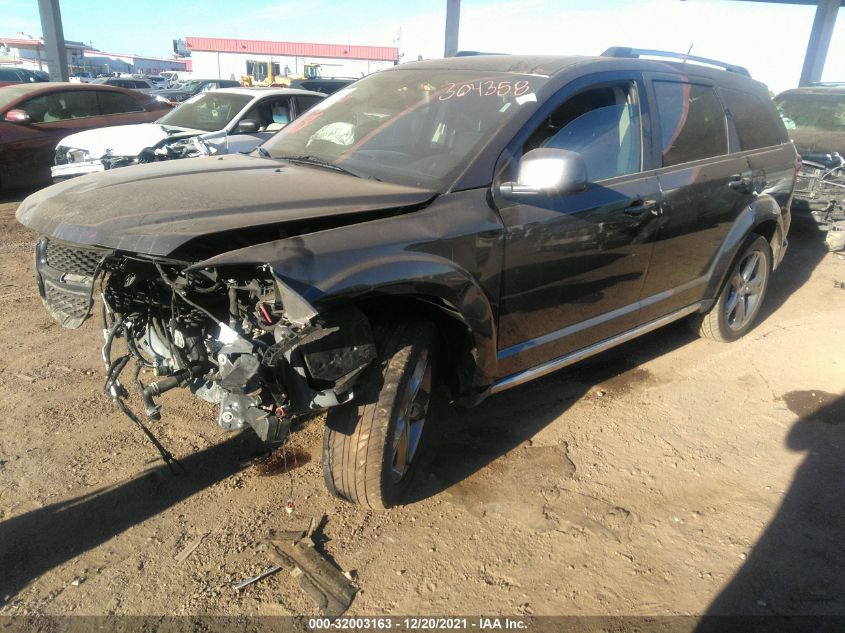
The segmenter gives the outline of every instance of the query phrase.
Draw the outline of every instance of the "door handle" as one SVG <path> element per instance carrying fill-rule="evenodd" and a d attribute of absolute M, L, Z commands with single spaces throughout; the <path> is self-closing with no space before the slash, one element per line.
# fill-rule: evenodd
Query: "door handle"
<path fill-rule="evenodd" d="M 732 190 L 748 193 L 752 191 L 752 180 L 750 171 L 731 175 L 729 186 Z"/>
<path fill-rule="evenodd" d="M 656 200 L 647 200 L 645 201 L 638 201 L 634 204 L 623 209 L 623 213 L 626 215 L 635 217 L 647 212 L 651 212 L 655 216 L 660 215 L 661 212 Z"/>

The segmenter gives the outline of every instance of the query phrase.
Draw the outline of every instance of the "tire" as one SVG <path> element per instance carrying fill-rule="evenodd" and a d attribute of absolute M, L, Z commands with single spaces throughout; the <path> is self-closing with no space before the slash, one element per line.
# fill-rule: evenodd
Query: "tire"
<path fill-rule="evenodd" d="M 423 321 L 403 321 L 377 328 L 374 332 L 380 358 L 358 379 L 359 392 L 351 403 L 329 409 L 323 441 L 323 472 L 326 485 L 330 492 L 351 502 L 375 509 L 386 509 L 399 503 L 412 480 L 419 461 L 418 456 L 427 415 L 434 392 L 434 371 L 437 358 L 437 333 L 432 323 Z"/>
<path fill-rule="evenodd" d="M 765 297 L 772 268 L 772 255 L 769 243 L 765 238 L 756 234 L 751 234 L 746 239 L 728 274 L 723 287 L 715 303 L 707 313 L 700 315 L 692 321 L 693 328 L 700 336 L 722 342 L 731 342 L 744 336 L 754 325 Z"/>

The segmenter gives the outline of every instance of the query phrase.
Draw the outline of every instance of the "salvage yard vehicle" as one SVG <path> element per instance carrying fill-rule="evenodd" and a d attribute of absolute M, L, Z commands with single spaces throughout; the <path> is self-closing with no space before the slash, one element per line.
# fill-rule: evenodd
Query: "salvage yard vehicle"
<path fill-rule="evenodd" d="M 808 214 L 816 221 L 822 230 L 845 231 L 845 124 L 845 84 L 840 83 L 814 85 L 785 91 L 774 98 L 779 113 L 802 159 L 802 169 L 796 184 L 793 211 Z M 840 250 L 843 246 L 841 236 L 830 235 L 837 247 L 829 242 L 832 250 Z"/>
<path fill-rule="evenodd" d="M 357 80 L 353 78 L 319 77 L 314 78 L 298 79 L 291 81 L 290 87 L 319 92 L 328 95 L 346 87 Z"/>
<path fill-rule="evenodd" d="M 92 83 L 99 85 L 107 85 L 131 90 L 135 90 L 147 94 L 159 90 L 159 87 L 154 83 L 144 78 L 130 76 L 126 77 L 112 77 L 99 79 L 95 79 Z"/>
<path fill-rule="evenodd" d="M 25 83 L 36 83 L 50 81 L 45 79 L 29 69 L 7 66 L 0 66 L 0 87 L 10 85 Z"/>
<path fill-rule="evenodd" d="M 113 87 L 78 83 L 49 82 L 0 87 L 0 189 L 21 188 L 50 183 L 56 145 L 63 138 L 75 132 L 101 127 L 148 122 L 158 119 L 170 106 L 140 93 Z"/>
<path fill-rule="evenodd" d="M 60 141 L 56 149 L 52 176 L 55 181 L 98 171 L 142 163 L 215 154 L 251 151 L 303 112 L 323 99 L 324 95 L 303 90 L 230 88 L 201 93 L 169 112 L 156 122 L 116 128 L 101 128 L 71 135 Z"/>
<path fill-rule="evenodd" d="M 222 88 L 238 88 L 241 84 L 237 81 L 233 80 L 211 79 L 191 79 L 176 87 L 165 89 L 159 89 L 151 92 L 152 95 L 167 101 L 172 104 L 177 104 L 187 100 L 191 97 L 201 93 Z"/>
<path fill-rule="evenodd" d="M 142 165 L 61 183 L 26 199 L 16 213 L 20 222 L 41 234 L 35 250 L 39 291 L 51 316 L 67 328 L 78 328 L 91 313 L 96 286 L 105 336 L 106 390 L 129 415 L 121 373 L 130 361 L 148 418 L 160 416 L 159 395 L 180 385 L 219 406 L 218 424 L 227 429 L 253 428 L 263 440 L 278 444 L 305 417 L 327 408 L 322 470 L 329 490 L 353 502 L 380 509 L 399 503 L 417 468 L 430 405 L 442 391 L 467 406 L 685 317 L 702 336 L 732 342 L 753 328 L 771 275 L 784 256 L 797 157 L 764 86 L 738 67 L 681 55 L 687 63 L 640 59 L 647 51 L 616 48 L 599 57 L 475 56 L 406 64 L 371 75 L 328 97 L 248 156 Z M 127 352 L 116 356 L 117 339 L 125 340 Z"/>

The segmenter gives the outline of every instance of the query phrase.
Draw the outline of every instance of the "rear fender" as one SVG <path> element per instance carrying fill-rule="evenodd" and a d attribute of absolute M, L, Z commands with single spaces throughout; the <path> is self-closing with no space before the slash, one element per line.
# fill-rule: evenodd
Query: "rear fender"
<path fill-rule="evenodd" d="M 733 263 L 748 235 L 754 232 L 760 226 L 770 222 L 775 222 L 775 229 L 770 241 L 775 267 L 782 257 L 785 234 L 784 222 L 781 208 L 773 197 L 766 195 L 760 195 L 738 215 L 728 233 L 723 240 L 719 250 L 714 258 L 709 275 L 709 281 L 705 295 L 706 301 L 704 309 L 709 309 L 722 287 Z"/>

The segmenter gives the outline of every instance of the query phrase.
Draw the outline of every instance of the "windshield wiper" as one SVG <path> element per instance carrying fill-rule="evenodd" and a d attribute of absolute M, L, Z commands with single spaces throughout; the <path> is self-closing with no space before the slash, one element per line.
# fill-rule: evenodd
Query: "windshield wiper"
<path fill-rule="evenodd" d="M 296 156 L 284 156 L 272 157 L 278 160 L 286 160 L 291 162 L 308 164 L 326 168 L 356 177 L 361 177 L 360 175 L 350 171 L 340 166 L 315 156 L 311 155 L 298 155 Z"/>
<path fill-rule="evenodd" d="M 271 155 L 267 150 L 260 146 L 256 146 L 255 150 L 263 157 L 266 158 L 271 158 Z"/>
<path fill-rule="evenodd" d="M 184 130 L 174 127 L 169 127 L 165 124 L 159 124 L 163 132 L 169 136 L 179 133 L 184 132 Z"/>

